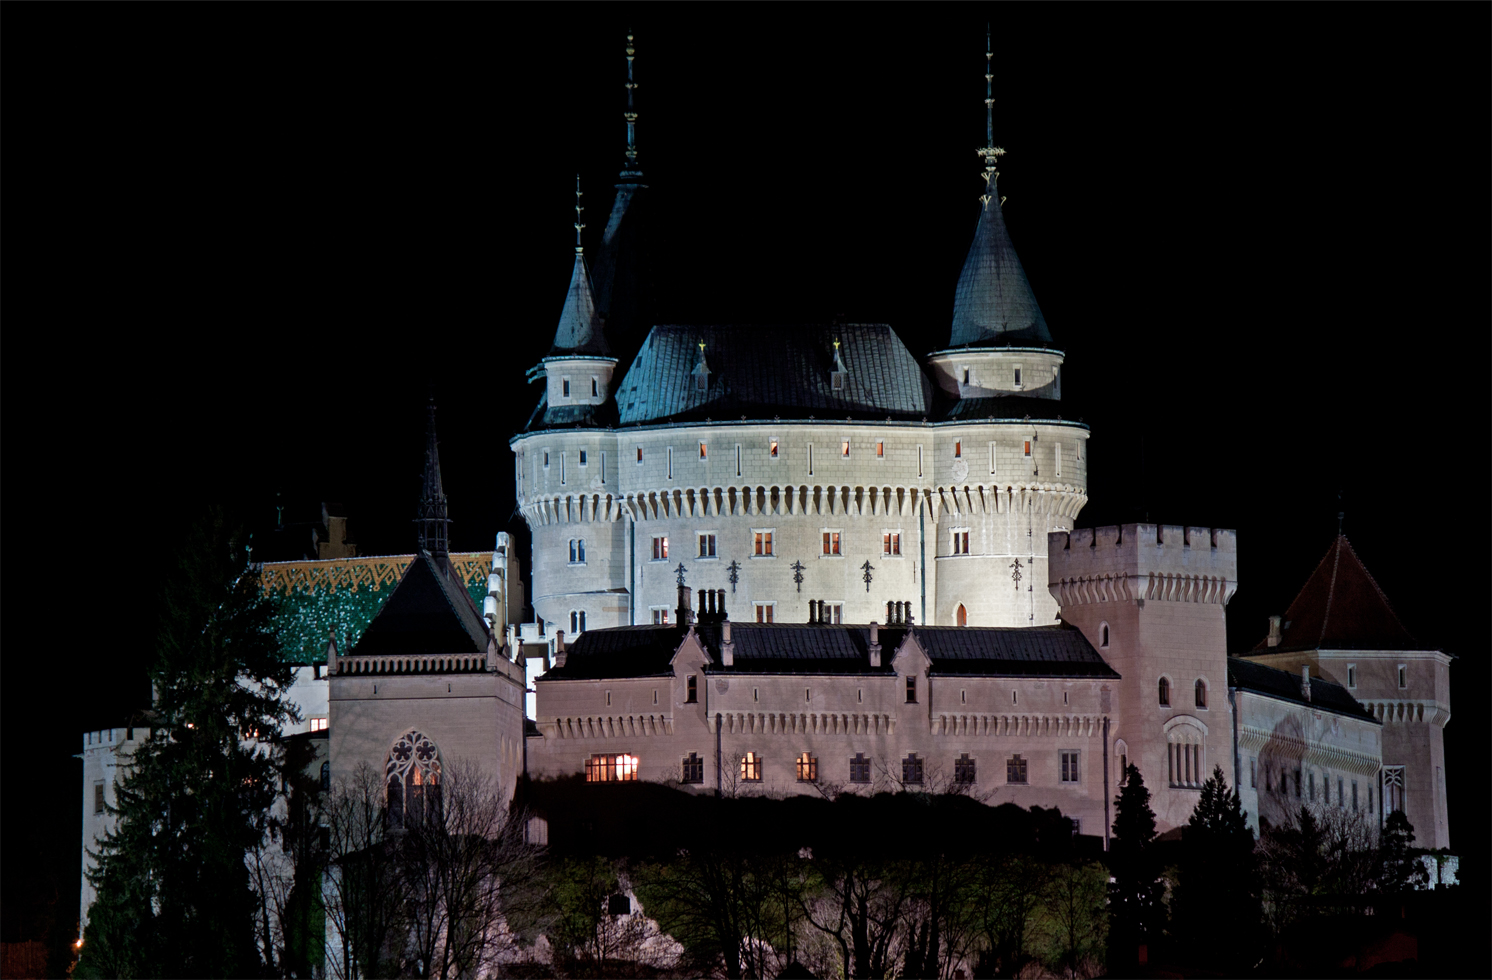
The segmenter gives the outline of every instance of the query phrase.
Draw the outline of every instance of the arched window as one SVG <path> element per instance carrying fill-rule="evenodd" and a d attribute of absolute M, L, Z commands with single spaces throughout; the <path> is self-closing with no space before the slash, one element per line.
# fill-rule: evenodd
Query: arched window
<path fill-rule="evenodd" d="M 438 747 L 426 736 L 413 729 L 404 734 L 394 743 L 386 763 L 386 779 L 389 819 L 391 827 L 415 827 L 439 821 L 441 814 L 441 799 L 440 788 L 442 769 Z"/>
<path fill-rule="evenodd" d="M 1170 684 L 1167 678 L 1162 677 L 1159 682 L 1158 691 L 1158 702 L 1160 706 L 1169 707 L 1171 702 L 1170 697 Z"/>
<path fill-rule="evenodd" d="M 1110 641 L 1110 629 L 1108 623 L 1103 623 L 1101 626 L 1101 637 L 1100 648 L 1108 648 Z"/>
<path fill-rule="evenodd" d="M 1195 698 L 1195 706 L 1198 708 L 1207 708 L 1207 694 L 1206 687 L 1202 679 L 1196 679 L 1194 688 Z"/>
<path fill-rule="evenodd" d="M 1123 739 L 1116 739 L 1114 749 L 1116 760 L 1116 767 L 1118 774 L 1118 782 L 1122 787 L 1127 781 L 1127 770 L 1129 764 L 1127 742 Z"/>
<path fill-rule="evenodd" d="M 967 612 L 964 604 L 958 604 L 956 611 L 956 622 L 959 627 L 965 627 L 968 625 L 967 620 Z"/>
<path fill-rule="evenodd" d="M 570 617 L 571 632 L 572 636 L 577 635 L 586 630 L 586 613 L 583 611 L 575 611 L 571 610 Z"/>

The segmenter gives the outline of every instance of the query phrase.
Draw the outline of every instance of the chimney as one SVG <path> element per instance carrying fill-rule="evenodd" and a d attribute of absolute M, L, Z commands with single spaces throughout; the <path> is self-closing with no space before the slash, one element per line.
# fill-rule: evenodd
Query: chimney
<path fill-rule="evenodd" d="M 909 601 L 904 604 L 905 612 L 903 619 L 903 624 L 909 627 L 914 625 L 914 619 L 912 611 L 912 605 Z"/>
<path fill-rule="evenodd" d="M 1307 701 L 1311 701 L 1310 665 L 1302 665 L 1301 686 L 1303 698 Z"/>
<path fill-rule="evenodd" d="M 722 637 L 721 654 L 723 666 L 729 667 L 733 666 L 734 659 L 733 655 L 734 651 L 730 621 L 726 619 L 721 622 Z"/>
<path fill-rule="evenodd" d="M 565 644 L 565 633 L 562 629 L 555 632 L 555 644 L 554 667 L 557 669 L 565 667 L 567 657 L 567 652 Z"/>
<path fill-rule="evenodd" d="M 878 669 L 881 665 L 881 647 L 878 637 L 878 625 L 874 620 L 870 624 L 868 652 L 869 656 L 870 666 Z"/>
<path fill-rule="evenodd" d="M 1283 620 L 1282 616 L 1269 616 L 1269 632 L 1267 640 L 1267 646 L 1271 648 L 1278 647 L 1282 639 L 1282 624 Z"/>
<path fill-rule="evenodd" d="M 678 588 L 678 597 L 677 620 L 680 625 L 692 625 L 694 619 L 691 607 L 692 594 L 686 585 L 680 584 Z"/>

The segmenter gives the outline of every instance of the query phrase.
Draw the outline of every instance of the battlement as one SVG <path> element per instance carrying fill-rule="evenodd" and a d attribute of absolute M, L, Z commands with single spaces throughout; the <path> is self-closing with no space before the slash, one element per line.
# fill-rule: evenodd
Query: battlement
<path fill-rule="evenodd" d="M 1048 535 L 1049 589 L 1061 606 L 1090 602 L 1175 601 L 1226 604 L 1237 588 L 1236 531 L 1226 529 L 1140 523 L 1052 533 Z"/>
<path fill-rule="evenodd" d="M 114 748 L 141 741 L 149 737 L 151 729 L 141 726 L 125 727 L 96 730 L 84 733 L 85 751 L 107 748 Z"/>

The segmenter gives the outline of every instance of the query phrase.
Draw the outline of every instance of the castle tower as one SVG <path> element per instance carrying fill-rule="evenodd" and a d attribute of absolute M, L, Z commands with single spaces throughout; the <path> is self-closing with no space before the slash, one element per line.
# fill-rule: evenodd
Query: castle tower
<path fill-rule="evenodd" d="M 1195 809 L 1201 786 L 1216 764 L 1234 785 L 1232 714 L 1228 698 L 1225 608 L 1237 588 L 1236 532 L 1229 530 L 1147 524 L 1135 524 L 1049 535 L 1050 593 L 1060 606 L 1063 621 L 1078 627 L 1122 679 L 1112 693 L 1109 767 L 1116 774 L 1127 763 L 1138 767 L 1150 792 L 1159 831 L 1182 825 Z"/>

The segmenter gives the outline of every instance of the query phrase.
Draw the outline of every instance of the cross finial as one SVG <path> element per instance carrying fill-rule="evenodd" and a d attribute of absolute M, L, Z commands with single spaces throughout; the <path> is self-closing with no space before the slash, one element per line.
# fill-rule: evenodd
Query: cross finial
<path fill-rule="evenodd" d="M 583 210 L 580 201 L 582 194 L 580 187 L 580 176 L 577 172 L 576 178 L 575 205 L 576 218 L 574 226 L 576 230 L 576 255 L 583 254 L 583 249 L 581 241 L 581 232 L 585 226 L 581 220 L 581 214 Z"/>
<path fill-rule="evenodd" d="M 698 348 L 702 356 L 706 348 L 706 342 L 701 339 L 698 343 Z"/>

